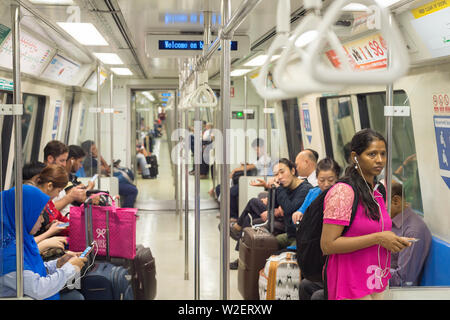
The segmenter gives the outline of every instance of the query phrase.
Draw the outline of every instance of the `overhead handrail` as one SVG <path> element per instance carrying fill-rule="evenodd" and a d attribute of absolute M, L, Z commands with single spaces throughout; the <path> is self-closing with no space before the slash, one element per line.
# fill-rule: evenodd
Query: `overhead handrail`
<path fill-rule="evenodd" d="M 199 85 L 192 93 L 189 98 L 188 103 L 191 106 L 195 108 L 200 107 L 216 107 L 218 103 L 217 98 L 214 92 L 207 83 L 208 79 L 208 75 L 207 71 L 199 73 L 198 81 Z"/>
<path fill-rule="evenodd" d="M 269 70 L 272 58 L 277 52 L 281 51 L 289 40 L 290 26 L 290 0 L 279 0 L 277 10 L 277 19 L 276 36 L 268 50 L 266 60 L 257 77 L 252 79 L 251 80 L 258 94 L 263 98 L 267 100 L 276 100 L 294 98 L 296 95 L 290 94 L 279 88 L 274 88 L 267 85 Z"/>
<path fill-rule="evenodd" d="M 313 78 L 309 73 L 305 64 L 309 63 L 307 58 L 309 46 L 315 41 L 314 37 L 317 37 L 317 29 L 321 22 L 321 18 L 317 14 L 322 6 L 321 1 L 305 1 L 305 9 L 309 11 L 294 31 L 292 35 L 285 44 L 285 48 L 282 53 L 274 69 L 274 82 L 283 91 L 296 96 L 314 92 L 331 92 L 343 90 L 344 86 L 339 84 L 324 83 Z M 296 44 L 299 38 L 306 35 L 309 31 L 310 36 L 309 42 L 305 40 L 303 45 L 298 47 Z"/>
<path fill-rule="evenodd" d="M 399 30 L 388 9 L 379 5 L 376 0 L 334 0 L 326 12 L 318 29 L 318 34 L 317 38 L 308 49 L 308 54 L 304 65 L 307 67 L 308 74 L 318 81 L 331 84 L 336 83 L 356 85 L 361 84 L 385 84 L 392 83 L 400 77 L 406 74 L 409 68 L 409 58 L 406 46 Z M 375 23 L 371 24 L 370 28 L 379 30 L 386 44 L 386 48 L 389 48 L 389 62 L 386 69 L 367 70 L 355 71 L 350 63 L 350 57 L 346 54 L 340 41 L 334 32 L 330 28 L 338 19 L 342 8 L 349 4 L 356 2 L 368 6 L 368 12 L 373 11 Z M 331 48 L 338 55 L 342 68 L 336 69 L 326 66 L 320 61 L 325 47 L 327 43 L 327 39 Z"/>

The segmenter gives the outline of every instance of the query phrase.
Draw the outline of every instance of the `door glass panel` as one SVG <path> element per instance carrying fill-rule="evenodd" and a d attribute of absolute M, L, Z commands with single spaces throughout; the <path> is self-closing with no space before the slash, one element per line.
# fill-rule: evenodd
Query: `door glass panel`
<path fill-rule="evenodd" d="M 329 128 L 332 145 L 332 150 L 333 154 L 331 155 L 340 166 L 344 168 L 347 166 L 347 162 L 345 158 L 344 147 L 346 144 L 350 142 L 355 132 L 354 117 L 350 97 L 340 97 L 338 98 L 332 98 L 326 99 L 326 106 L 328 113 Z"/>
<path fill-rule="evenodd" d="M 35 152 L 40 144 L 43 121 L 45 110 L 45 97 L 35 95 L 25 94 L 23 96 L 23 101 L 22 130 L 22 138 L 23 156 L 24 164 L 33 160 L 37 161 L 38 152 Z"/>
<path fill-rule="evenodd" d="M 423 269 L 431 244 L 431 233 L 424 220 L 421 190 L 412 122 L 411 117 L 393 117 L 392 144 L 392 188 L 391 205 L 392 231 L 398 235 L 410 238 L 419 238 L 418 242 L 400 252 L 391 254 L 391 272 L 390 287 L 420 286 Z M 370 127 L 386 136 L 384 110 L 386 95 L 384 93 L 366 94 L 365 98 Z M 409 100 L 404 91 L 396 91 L 394 95 L 394 106 L 409 106 Z"/>

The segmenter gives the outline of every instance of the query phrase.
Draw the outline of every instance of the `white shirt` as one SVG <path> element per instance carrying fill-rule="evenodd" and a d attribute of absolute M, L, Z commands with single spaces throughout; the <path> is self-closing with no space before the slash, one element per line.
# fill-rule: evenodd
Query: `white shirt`
<path fill-rule="evenodd" d="M 261 156 L 260 156 L 256 162 L 255 161 L 255 166 L 257 170 L 257 175 L 261 176 L 264 175 L 265 168 L 267 168 L 267 175 L 272 176 L 273 174 L 270 166 L 271 162 L 271 157 L 265 154 Z"/>
<path fill-rule="evenodd" d="M 306 178 L 307 180 L 313 187 L 317 187 L 318 185 L 316 174 L 316 170 L 315 170 L 307 177 L 299 177 L 300 179 L 304 179 Z"/>
<path fill-rule="evenodd" d="M 31 297 L 32 299 L 41 300 L 45 299 L 54 295 L 64 288 L 65 284 L 75 276 L 77 272 L 77 270 L 71 263 L 67 262 L 60 268 L 56 268 L 57 258 L 55 260 L 44 262 L 48 274 L 45 278 L 29 270 L 24 270 L 23 275 L 24 295 Z M 16 296 L 16 272 L 14 271 L 0 277 L 0 297 L 9 297 Z"/>

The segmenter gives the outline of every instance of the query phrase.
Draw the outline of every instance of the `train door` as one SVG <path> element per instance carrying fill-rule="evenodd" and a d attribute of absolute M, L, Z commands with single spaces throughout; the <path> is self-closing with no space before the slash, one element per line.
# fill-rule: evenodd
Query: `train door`
<path fill-rule="evenodd" d="M 335 159 L 339 164 L 343 168 L 347 166 L 347 161 L 344 150 L 345 145 L 349 143 L 356 132 L 354 114 L 352 104 L 351 96 L 341 96 L 343 97 L 321 98 L 320 101 L 320 106 L 325 143 L 326 155 Z"/>
<path fill-rule="evenodd" d="M 402 183 L 405 201 L 409 203 L 411 208 L 423 216 L 423 209 L 419 175 L 416 157 L 415 141 L 411 117 L 393 117 L 392 162 L 393 180 Z M 358 100 L 360 108 L 361 128 L 371 128 L 383 134 L 385 133 L 385 126 L 384 107 L 386 99 L 385 92 L 358 95 Z M 394 94 L 394 105 L 399 106 L 405 106 L 409 105 L 409 99 L 404 91 L 396 91 Z"/>
<path fill-rule="evenodd" d="M 289 100 L 283 100 L 282 104 L 284 119 L 286 134 L 287 145 L 288 147 L 289 159 L 295 159 L 298 153 L 303 150 L 303 143 L 301 129 L 298 103 L 298 99 L 291 99 Z"/>

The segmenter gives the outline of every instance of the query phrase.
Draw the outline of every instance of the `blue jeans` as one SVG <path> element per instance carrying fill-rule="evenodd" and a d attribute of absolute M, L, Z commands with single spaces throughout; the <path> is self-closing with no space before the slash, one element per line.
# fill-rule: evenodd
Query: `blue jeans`
<path fill-rule="evenodd" d="M 121 183 L 119 180 L 119 194 L 123 200 L 122 205 L 123 207 L 128 208 L 133 208 L 138 193 L 138 189 L 134 185 L 127 183 Z"/>

